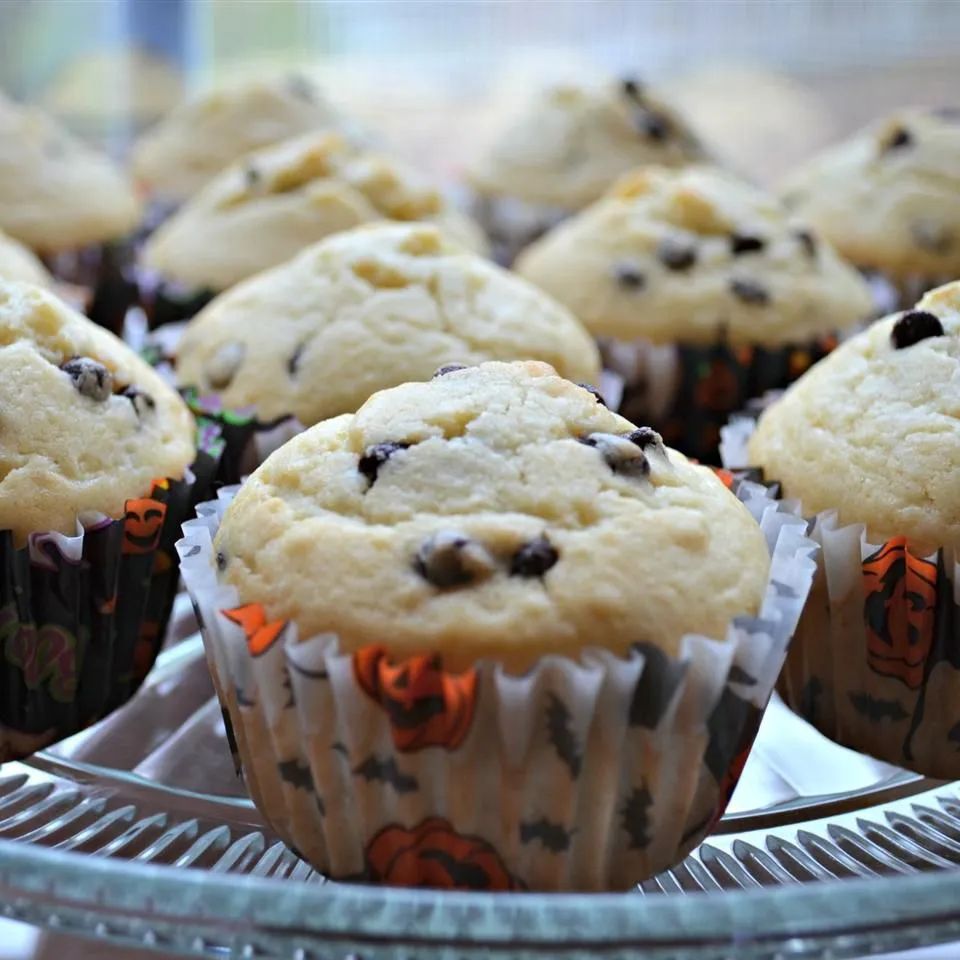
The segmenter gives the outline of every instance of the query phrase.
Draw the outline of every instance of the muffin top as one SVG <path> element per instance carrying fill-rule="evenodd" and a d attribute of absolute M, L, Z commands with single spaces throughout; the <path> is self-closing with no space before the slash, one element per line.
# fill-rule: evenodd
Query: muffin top
<path fill-rule="evenodd" d="M 345 121 L 308 77 L 292 73 L 247 79 L 220 86 L 183 103 L 140 138 L 133 151 L 132 164 L 135 175 L 153 191 L 167 199 L 181 201 L 191 197 L 222 170 L 251 151 L 315 130 L 341 128 Z"/>
<path fill-rule="evenodd" d="M 278 449 L 245 483 L 225 513 L 215 544 L 221 580 L 236 587 L 242 602 L 263 602 L 269 617 L 295 620 L 300 638 L 335 631 L 346 651 L 380 643 L 398 657 L 436 651 L 455 670 L 487 657 L 520 671 L 548 653 L 574 656 L 589 646 L 625 654 L 634 643 L 653 643 L 674 654 L 684 633 L 699 632 L 722 639 L 731 617 L 759 610 L 769 565 L 764 536 L 747 511 L 712 472 L 663 447 L 658 434 L 635 426 L 604 407 L 589 391 L 557 376 L 547 364 L 492 362 L 439 375 L 427 383 L 409 383 L 375 394 L 355 413 L 322 422 Z"/>
<path fill-rule="evenodd" d="M 895 278 L 953 276 L 960 272 L 960 111 L 905 110 L 874 124 L 852 138 L 824 152 L 785 181 L 782 193 L 790 208 L 820 229 L 848 259 L 862 267 L 877 269 Z"/>
<path fill-rule="evenodd" d="M 400 162 L 359 149 L 337 134 L 311 134 L 258 151 L 223 172 L 152 235 L 145 248 L 145 262 L 166 277 L 196 288 L 223 290 L 256 273 L 286 261 L 305 247 L 333 233 L 376 220 L 429 220 L 442 226 L 452 237 L 475 249 L 484 247 L 480 231 L 470 220 L 450 206 L 439 191 Z"/>
<path fill-rule="evenodd" d="M 637 80 L 626 79 L 597 86 L 564 84 L 540 90 L 469 171 L 470 182 L 482 195 L 511 197 L 535 204 L 553 205 L 565 209 L 580 209 L 598 198 L 618 176 L 636 166 L 654 164 L 673 166 L 705 160 L 703 149 L 682 118 L 663 99 Z"/>
<path fill-rule="evenodd" d="M 576 319 L 565 309 L 530 284 L 450 241 L 432 224 L 382 223 L 336 234 L 300 253 L 295 259 L 241 283 L 216 299 L 189 323 L 179 347 L 178 378 L 182 384 L 220 395 L 226 408 L 253 407 L 262 421 L 294 413 L 305 426 L 356 409 L 374 392 L 410 380 L 428 380 L 438 368 L 449 363 L 475 364 L 488 359 L 540 359 L 551 363 L 565 377 L 597 384 L 600 362 L 594 342 Z"/>
<path fill-rule="evenodd" d="M 791 219 L 774 198 L 724 172 L 706 166 L 680 169 L 648 168 L 628 174 L 600 201 L 554 229 L 522 254 L 515 269 L 569 307 L 595 335 L 630 340 L 643 337 L 656 343 L 710 344 L 722 339 L 735 344 L 779 345 L 804 342 L 815 336 L 847 327 L 870 314 L 870 292 L 861 277 L 805 226 Z"/>
<path fill-rule="evenodd" d="M 55 297 L 32 285 L 0 281 L 0 530 L 11 529 L 19 543 L 32 531 L 75 533 L 78 514 L 93 512 L 121 518 L 126 500 L 148 494 L 153 478 L 181 478 L 194 457 L 194 420 L 177 393 L 120 340 L 67 307 Z"/>
<path fill-rule="evenodd" d="M 842 345 L 803 376 L 762 417 L 749 445 L 751 462 L 761 466 L 771 478 L 781 481 L 787 496 L 799 498 L 808 514 L 836 508 L 843 524 L 864 523 L 873 542 L 902 534 L 923 549 L 947 545 L 960 549 L 960 282 L 929 292 L 913 310 L 884 318 Z"/>
<path fill-rule="evenodd" d="M 35 109 L 22 106 L 0 96 L 0 227 L 34 250 L 52 253 L 117 238 L 131 231 L 139 222 L 140 208 L 131 186 L 109 160 L 71 135 L 51 118 Z"/>
<path fill-rule="evenodd" d="M 52 283 L 52 278 L 41 262 L 32 252 L 17 241 L 0 230 L 0 280 L 14 281 L 30 283 L 48 288 Z"/>

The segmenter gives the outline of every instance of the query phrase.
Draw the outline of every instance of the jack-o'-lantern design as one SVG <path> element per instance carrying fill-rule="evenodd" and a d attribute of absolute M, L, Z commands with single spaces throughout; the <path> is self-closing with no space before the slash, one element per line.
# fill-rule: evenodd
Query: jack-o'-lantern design
<path fill-rule="evenodd" d="M 476 669 L 459 674 L 445 673 L 439 656 L 418 655 L 393 664 L 384 648 L 374 646 L 359 650 L 353 657 L 354 674 L 360 687 L 386 711 L 389 717 L 394 744 L 399 751 L 407 752 L 437 746 L 452 750 L 461 744 L 469 731 L 474 715 L 478 690 L 478 679 Z"/>
<path fill-rule="evenodd" d="M 877 674 L 898 679 L 913 691 L 922 687 L 926 662 L 931 648 L 934 634 L 937 594 L 937 571 L 935 563 L 912 555 L 906 547 L 906 538 L 898 537 L 888 541 L 863 562 L 864 612 L 866 631 L 868 665 Z"/>
<path fill-rule="evenodd" d="M 520 889 L 520 885 L 510 874 L 495 848 L 482 838 L 458 834 L 450 823 L 440 817 L 432 817 L 409 829 L 396 824 L 389 825 L 380 830 L 367 845 L 365 853 L 367 876 L 370 881 L 398 886 L 469 890 L 500 891 Z"/>
<path fill-rule="evenodd" d="M 76 637 L 64 628 L 50 623 L 37 627 L 33 622 L 19 622 L 15 605 L 11 603 L 0 610 L 0 646 L 8 663 L 19 668 L 27 690 L 37 690 L 45 686 L 51 698 L 59 702 L 69 702 L 75 695 L 78 679 L 78 663 Z"/>
<path fill-rule="evenodd" d="M 281 635 L 286 625 L 286 621 L 276 621 L 268 622 L 263 604 L 253 603 L 221 611 L 226 618 L 243 629 L 246 639 L 249 652 L 254 657 L 261 656 L 269 650 Z"/>
<path fill-rule="evenodd" d="M 122 553 L 127 554 L 144 554 L 153 552 L 158 546 L 164 523 L 167 507 L 165 503 L 150 497 L 127 500 L 125 510 Z"/>
<path fill-rule="evenodd" d="M 741 389 L 736 367 L 722 357 L 714 357 L 699 371 L 700 375 L 695 387 L 694 400 L 697 407 L 705 411 L 726 412 L 734 410 L 740 401 Z"/>

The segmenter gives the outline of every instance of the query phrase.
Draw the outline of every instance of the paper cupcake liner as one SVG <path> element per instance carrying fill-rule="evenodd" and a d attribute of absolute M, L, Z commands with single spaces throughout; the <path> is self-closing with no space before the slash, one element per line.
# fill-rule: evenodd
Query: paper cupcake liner
<path fill-rule="evenodd" d="M 809 516 L 810 537 L 821 546 L 811 597 L 801 619 L 778 687 L 789 706 L 832 740 L 882 760 L 937 778 L 960 779 L 960 556 L 946 547 L 931 554 L 914 550 L 908 537 L 872 538 L 864 524 L 841 525 L 835 510 Z M 747 462 L 746 444 L 755 427 L 755 418 L 746 416 L 735 419 L 724 432 L 724 462 L 737 467 Z M 807 516 L 799 502 L 789 502 L 796 515 Z"/>
<path fill-rule="evenodd" d="M 138 302 L 138 286 L 133 277 L 134 243 L 131 237 L 110 243 L 91 245 L 43 258 L 45 264 L 56 279 L 82 293 L 81 311 L 92 320 L 117 335 L 121 334 L 127 310 Z"/>
<path fill-rule="evenodd" d="M 184 521 L 193 515 L 197 501 L 211 490 L 198 479 L 208 455 L 202 453 L 184 479 L 156 479 L 146 496 L 126 501 L 124 518 L 114 520 L 102 515 L 82 517 L 73 536 L 52 532 L 30 533 L 26 546 L 18 547 L 10 530 L 0 532 L 0 762 L 17 758 L 81 730 L 128 700 L 137 690 L 159 652 L 179 581 L 178 558 L 174 548 Z"/>
<path fill-rule="evenodd" d="M 216 291 L 194 288 L 164 278 L 154 271 L 139 265 L 134 272 L 134 278 L 137 290 L 137 300 L 147 319 L 149 328 L 154 329 L 168 324 L 188 321 L 216 296 Z"/>
<path fill-rule="evenodd" d="M 881 272 L 865 269 L 864 275 L 870 287 L 874 306 L 872 319 L 877 319 L 896 312 L 913 308 L 926 292 L 957 279 L 954 274 L 943 274 L 931 276 L 915 275 L 897 278 L 889 276 Z"/>
<path fill-rule="evenodd" d="M 598 340 L 605 368 L 619 375 L 624 381 L 619 413 L 632 422 L 653 427 L 661 434 L 666 444 L 704 463 L 719 465 L 720 431 L 732 414 L 744 408 L 748 401 L 773 389 L 786 387 L 836 346 L 838 338 L 830 336 L 802 345 L 788 345 L 775 349 L 752 346 L 736 347 L 721 343 L 707 347 L 675 345 L 655 345 L 643 340 L 628 342 L 605 338 Z"/>
<path fill-rule="evenodd" d="M 500 265 L 510 267 L 520 252 L 559 223 L 573 215 L 574 211 L 566 208 L 528 203 L 514 198 L 481 196 L 477 195 L 470 204 L 471 213 L 486 233 L 491 249 L 491 258 Z"/>
<path fill-rule="evenodd" d="M 625 658 L 594 648 L 576 659 L 549 655 L 520 677 L 487 660 L 462 673 L 445 672 L 441 656 L 418 656 L 393 663 L 382 646 L 344 653 L 333 633 L 299 639 L 294 623 L 268 620 L 261 603 L 241 604 L 234 588 L 218 584 L 212 540 L 235 490 L 222 490 L 218 500 L 201 506 L 179 544 L 184 580 L 194 602 L 214 680 L 253 800 L 287 844 L 323 873 L 337 880 L 472 889 L 606 890 L 626 888 L 680 860 L 713 827 L 729 800 L 781 667 L 815 569 L 804 525 L 755 484 L 741 483 L 738 492 L 765 532 L 773 559 L 760 616 L 736 618 L 722 640 L 686 635 L 673 656 L 650 644 L 636 644 Z"/>

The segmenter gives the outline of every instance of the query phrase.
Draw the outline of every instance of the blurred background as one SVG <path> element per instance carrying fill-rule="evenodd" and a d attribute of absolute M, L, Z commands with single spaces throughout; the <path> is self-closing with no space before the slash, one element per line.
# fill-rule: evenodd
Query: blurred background
<path fill-rule="evenodd" d="M 281 66 L 316 72 L 332 100 L 380 132 L 392 147 L 441 172 L 454 173 L 506 111 L 534 84 L 625 70 L 662 84 L 689 107 L 707 136 L 716 129 L 737 147 L 737 119 L 769 112 L 770 174 L 880 112 L 905 103 L 948 103 L 960 78 L 960 4 L 954 0 L 572 0 L 529 2 L 500 0 L 3 0 L 0 4 L 0 86 L 14 97 L 39 103 L 61 117 L 78 132 L 122 155 L 133 136 L 166 112 L 184 94 L 237 75 Z M 756 154 L 756 143 L 741 144 L 740 152 Z"/>

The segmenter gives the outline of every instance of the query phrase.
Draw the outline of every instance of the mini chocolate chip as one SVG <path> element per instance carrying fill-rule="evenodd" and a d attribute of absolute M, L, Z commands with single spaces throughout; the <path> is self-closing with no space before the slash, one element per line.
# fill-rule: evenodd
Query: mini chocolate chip
<path fill-rule="evenodd" d="M 807 255 L 812 258 L 815 258 L 817 254 L 817 244 L 816 239 L 812 233 L 805 229 L 800 229 L 795 231 L 794 235 L 803 248 Z"/>
<path fill-rule="evenodd" d="M 394 453 L 410 448 L 411 444 L 404 442 L 385 442 L 372 445 L 366 448 L 358 463 L 358 470 L 369 480 L 371 487 L 377 479 L 380 467 L 387 462 Z"/>
<path fill-rule="evenodd" d="M 226 569 L 227 565 L 227 560 L 226 555 L 222 552 L 217 552 L 216 557 L 216 565 L 218 570 L 222 572 Z"/>
<path fill-rule="evenodd" d="M 414 568 L 419 575 L 438 588 L 462 586 L 486 577 L 494 572 L 495 564 L 489 553 L 482 545 L 463 534 L 455 531 L 440 531 L 421 544 L 414 560 Z"/>
<path fill-rule="evenodd" d="M 134 386 L 127 386 L 120 394 L 131 402 L 138 417 L 142 417 L 156 409 L 156 403 L 152 396 L 145 392 Z"/>
<path fill-rule="evenodd" d="M 882 152 L 887 152 L 893 150 L 904 148 L 911 145 L 913 141 L 913 137 L 908 130 L 902 127 L 897 127 L 885 140 L 881 146 Z"/>
<path fill-rule="evenodd" d="M 640 98 L 643 88 L 643 84 L 635 77 L 624 77 L 621 81 L 621 88 L 624 95 L 635 100 Z"/>
<path fill-rule="evenodd" d="M 661 435 L 651 428 L 645 426 L 637 429 L 628 435 L 628 439 L 634 444 L 644 450 L 649 447 L 663 447 L 663 441 Z"/>
<path fill-rule="evenodd" d="M 916 245 L 927 252 L 943 255 L 949 252 L 953 245 L 954 237 L 950 230 L 941 224 L 926 220 L 919 221 L 911 226 L 911 234 Z"/>
<path fill-rule="evenodd" d="M 551 568 L 555 565 L 559 558 L 558 552 L 544 533 L 538 537 L 524 544 L 515 552 L 511 560 L 510 575 L 530 578 L 535 577 L 541 577 Z"/>
<path fill-rule="evenodd" d="M 306 345 L 305 343 L 301 343 L 296 348 L 287 362 L 287 371 L 290 376 L 295 376 L 298 372 L 301 358 Z"/>
<path fill-rule="evenodd" d="M 287 84 L 288 90 L 296 97 L 305 101 L 312 103 L 316 101 L 316 91 L 313 85 L 307 78 L 300 74 L 292 74 L 288 77 Z"/>
<path fill-rule="evenodd" d="M 450 363 L 442 366 L 438 368 L 431 379 L 439 378 L 447 374 L 455 372 L 460 370 L 467 369 L 467 365 L 458 363 Z"/>
<path fill-rule="evenodd" d="M 74 357 L 63 364 L 61 368 L 71 379 L 76 390 L 82 395 L 98 402 L 105 402 L 113 395 L 113 380 L 111 372 L 102 364 L 88 357 Z"/>
<path fill-rule="evenodd" d="M 636 116 L 635 124 L 639 131 L 653 141 L 662 142 L 666 140 L 670 134 L 671 126 L 669 119 L 663 115 L 650 110 L 644 110 Z"/>
<path fill-rule="evenodd" d="M 258 168 L 251 164 L 246 164 L 244 168 L 244 177 L 246 185 L 249 189 L 253 189 L 260 183 L 262 176 Z"/>
<path fill-rule="evenodd" d="M 894 348 L 899 350 L 913 345 L 927 338 L 944 336 L 944 329 L 940 320 L 936 315 L 926 311 L 914 310 L 903 314 L 895 323 L 891 332 L 891 338 Z"/>
<path fill-rule="evenodd" d="M 626 436 L 597 432 L 580 439 L 581 443 L 597 449 L 613 472 L 635 477 L 646 477 L 649 473 L 649 464 L 642 450 Z"/>
<path fill-rule="evenodd" d="M 601 393 L 593 386 L 587 383 L 578 383 L 577 385 L 591 394 L 597 402 L 606 407 L 607 405 Z"/>
<path fill-rule="evenodd" d="M 770 302 L 770 296 L 766 288 L 756 281 L 739 278 L 733 278 L 730 283 L 731 292 L 745 303 L 756 305 L 764 305 Z"/>
<path fill-rule="evenodd" d="M 735 256 L 750 253 L 764 251 L 766 244 L 765 240 L 755 235 L 733 233 L 730 238 L 731 253 Z"/>
<path fill-rule="evenodd" d="M 658 244 L 657 251 L 657 257 L 667 268 L 673 271 L 684 271 L 690 268 L 696 263 L 697 251 L 693 243 L 684 239 L 673 237 L 667 237 Z"/>
<path fill-rule="evenodd" d="M 219 348 L 207 365 L 207 378 L 212 388 L 216 390 L 222 390 L 229 386 L 244 360 L 246 351 L 244 344 L 237 342 L 228 342 Z"/>
<path fill-rule="evenodd" d="M 618 285 L 624 289 L 636 291 L 644 288 L 646 280 L 643 273 L 633 265 L 628 263 L 619 263 L 614 266 L 614 276 Z"/>

